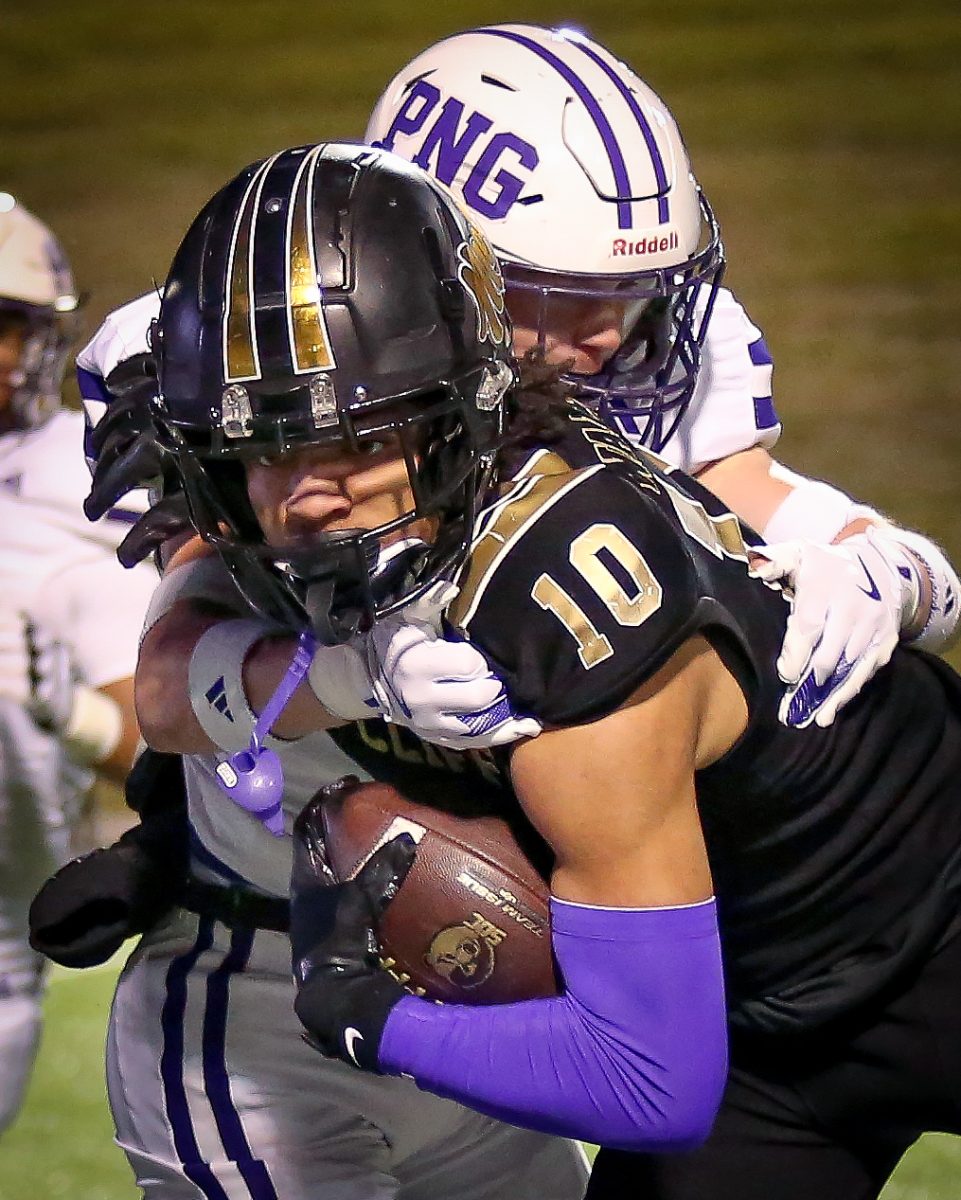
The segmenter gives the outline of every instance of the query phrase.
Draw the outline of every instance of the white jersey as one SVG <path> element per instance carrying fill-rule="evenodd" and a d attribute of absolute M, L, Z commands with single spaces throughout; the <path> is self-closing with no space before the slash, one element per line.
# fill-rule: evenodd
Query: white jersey
<path fill-rule="evenodd" d="M 0 601 L 8 611 L 26 616 L 67 647 L 80 682 L 95 689 L 134 675 L 139 631 L 157 578 L 152 567 L 144 566 L 126 573 L 115 559 L 115 548 L 130 526 L 119 519 L 88 523 L 80 507 L 91 483 L 82 454 L 83 422 L 80 413 L 61 411 L 39 428 L 0 437 Z M 7 702 L 0 711 L 0 802 L 8 802 L 13 791 L 29 796 L 41 821 L 59 823 L 62 807 L 71 808 L 93 780 L 91 773 L 74 765 L 58 742 Z"/>
<path fill-rule="evenodd" d="M 157 579 L 151 566 L 125 572 L 116 560 L 114 551 L 130 524 L 116 519 L 89 524 L 80 508 L 91 482 L 83 457 L 83 417 L 63 410 L 37 429 L 0 436 L 0 596 L 6 630 L 18 630 L 23 616 L 33 621 L 67 647 L 81 683 L 96 689 L 133 675 L 142 620 Z M 0 697 L 0 1129 L 12 1119 L 26 1084 L 37 1043 L 40 1020 L 39 958 L 28 946 L 27 916 L 30 901 L 45 879 L 69 856 L 71 828 L 94 774 L 72 761 L 58 738 L 40 729 L 19 702 Z"/>
<path fill-rule="evenodd" d="M 258 819 L 241 808 L 218 786 L 214 773 L 218 756 L 185 755 L 184 764 L 195 873 L 209 879 L 211 870 L 221 881 L 241 879 L 270 895 L 288 895 L 292 857 L 292 831 L 294 820 L 320 787 L 352 774 L 365 781 L 372 778 L 362 767 L 340 749 L 327 733 L 313 733 L 295 742 L 273 746 L 280 758 L 284 772 L 283 808 L 285 833 L 281 836 L 270 834 Z"/>
<path fill-rule="evenodd" d="M 68 647 L 82 683 L 94 688 L 134 675 L 139 634 L 157 577 L 152 566 L 144 564 L 126 572 L 115 559 L 115 551 L 137 514 L 118 508 L 110 519 L 89 523 L 81 507 L 91 484 L 82 453 L 84 426 L 80 413 L 61 411 L 38 429 L 0 437 L 0 574 L 3 580 L 3 602 L 26 614 Z"/>
<path fill-rule="evenodd" d="M 160 311 L 161 297 L 156 291 L 152 291 L 129 302 L 110 313 L 76 358 L 77 378 L 88 431 L 96 427 L 107 411 L 110 395 L 104 380 L 118 364 L 135 356 L 148 353 L 150 328 Z M 149 503 L 146 489 L 136 489 L 123 498 L 122 505 L 143 513 Z M 88 448 L 88 465 L 92 472 L 94 465 L 92 451 Z"/>
<path fill-rule="evenodd" d="M 700 367 L 692 398 L 675 431 L 658 454 L 669 463 L 690 475 L 695 475 L 709 464 L 756 446 L 769 450 L 774 446 L 781 432 L 772 397 L 772 360 L 762 334 L 729 290 L 719 288 L 702 349 Z"/>

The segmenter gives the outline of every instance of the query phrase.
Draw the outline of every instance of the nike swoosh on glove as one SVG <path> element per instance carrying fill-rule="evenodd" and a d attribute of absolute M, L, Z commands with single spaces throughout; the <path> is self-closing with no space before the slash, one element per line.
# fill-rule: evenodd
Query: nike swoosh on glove
<path fill-rule="evenodd" d="M 542 730 L 538 720 L 516 713 L 504 686 L 483 654 L 466 640 L 450 640 L 443 635 L 443 612 L 460 591 L 455 584 L 440 582 L 395 615 L 376 623 L 367 636 L 368 656 L 374 691 L 386 720 L 412 729 L 422 740 L 456 750 L 483 749 L 506 745 L 525 737 L 534 737 Z"/>
<path fill-rule="evenodd" d="M 751 574 L 769 583 L 775 582 L 793 590 L 792 605 L 777 666 L 779 676 L 787 685 L 777 714 L 784 725 L 803 729 L 812 723 L 827 728 L 844 705 L 851 701 L 891 657 L 902 630 L 917 609 L 919 590 L 917 575 L 903 552 L 893 555 L 890 542 L 872 527 L 835 545 L 824 545 L 801 539 L 756 548 L 761 558 L 752 560 Z"/>
<path fill-rule="evenodd" d="M 329 886 L 317 864 L 325 861 L 320 810 L 322 797 L 307 805 L 295 822 L 291 894 L 291 920 L 292 964 L 298 990 L 294 1008 L 306 1031 L 306 1040 L 326 1056 L 338 1058 L 354 1067 L 377 1073 L 380 1042 L 389 1013 L 407 993 L 381 966 L 376 927 L 386 907 L 395 896 L 415 859 L 416 848 L 410 836 L 404 833 L 378 849 L 352 880 Z"/>

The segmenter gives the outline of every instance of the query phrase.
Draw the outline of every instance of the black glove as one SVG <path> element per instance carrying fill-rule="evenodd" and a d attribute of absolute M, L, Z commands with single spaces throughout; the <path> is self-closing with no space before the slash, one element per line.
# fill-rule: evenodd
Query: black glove
<path fill-rule="evenodd" d="M 402 834 L 378 850 L 351 881 L 325 886 L 318 864 L 324 861 L 319 799 L 304 808 L 294 827 L 294 853 L 291 886 L 291 934 L 294 976 L 298 986 L 295 1010 L 307 1032 L 307 1040 L 321 1052 L 368 1071 L 379 1072 L 378 1054 L 381 1037 L 391 1009 L 407 993 L 380 965 L 376 925 L 408 873 L 417 851 L 412 837 Z"/>
<path fill-rule="evenodd" d="M 122 566 L 130 568 L 141 561 L 156 550 L 171 537 L 193 529 L 185 495 L 181 490 L 175 490 L 158 501 L 142 516 L 133 525 L 118 547 L 117 557 Z"/>
<path fill-rule="evenodd" d="M 128 777 L 125 790 L 128 805 L 142 816 L 141 823 L 124 834 L 115 844 L 71 861 L 46 882 L 34 900 L 29 913 L 30 942 L 34 949 L 64 966 L 77 968 L 98 965 L 110 957 L 127 938 L 146 931 L 181 899 L 188 873 L 188 829 L 181 759 L 177 756 L 147 750 L 141 755 Z"/>
<path fill-rule="evenodd" d="M 96 461 L 90 493 L 84 501 L 84 511 L 89 520 L 101 519 L 128 491 L 160 481 L 170 465 L 170 453 L 157 443 L 151 410 L 151 402 L 156 393 L 157 383 L 153 358 L 148 354 L 139 354 L 117 365 L 104 382 L 112 398 L 105 414 L 89 434 L 90 445 Z"/>
<path fill-rule="evenodd" d="M 185 811 L 187 802 L 182 757 L 178 754 L 159 752 L 148 747 L 140 754 L 127 776 L 124 787 L 125 801 L 128 807 L 143 819 L 157 813 Z"/>

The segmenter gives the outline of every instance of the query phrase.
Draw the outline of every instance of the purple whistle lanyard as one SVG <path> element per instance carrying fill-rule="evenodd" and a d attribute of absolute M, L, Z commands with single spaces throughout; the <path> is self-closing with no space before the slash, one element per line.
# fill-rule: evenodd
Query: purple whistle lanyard
<path fill-rule="evenodd" d="M 289 702 L 293 694 L 305 677 L 316 650 L 316 641 L 312 632 L 306 629 L 300 635 L 294 655 L 284 675 L 268 700 L 254 727 L 251 740 L 251 750 L 259 749 L 264 739 Z"/>
<path fill-rule="evenodd" d="M 305 630 L 300 635 L 295 653 L 282 678 L 256 721 L 248 747 L 231 755 L 219 763 L 215 772 L 218 785 L 238 806 L 258 818 L 269 832 L 278 837 L 284 834 L 282 802 L 284 783 L 283 769 L 279 756 L 263 743 L 307 673 L 316 649 L 316 640 L 312 632 Z"/>

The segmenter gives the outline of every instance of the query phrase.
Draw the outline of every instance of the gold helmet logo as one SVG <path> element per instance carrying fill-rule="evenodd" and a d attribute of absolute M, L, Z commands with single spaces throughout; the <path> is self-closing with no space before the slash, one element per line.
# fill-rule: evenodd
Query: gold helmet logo
<path fill-rule="evenodd" d="M 474 303 L 478 318 L 478 333 L 480 340 L 489 340 L 496 346 L 505 346 L 508 339 L 507 323 L 505 317 L 504 283 L 499 264 L 490 244 L 481 232 L 468 221 L 468 239 L 458 247 L 460 280 Z"/>
<path fill-rule="evenodd" d="M 468 925 L 460 924 L 443 928 L 435 935 L 425 956 L 425 961 L 435 972 L 455 985 L 467 989 L 474 988 L 485 982 L 493 972 L 495 964 L 494 950 L 489 941 Z"/>

